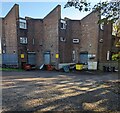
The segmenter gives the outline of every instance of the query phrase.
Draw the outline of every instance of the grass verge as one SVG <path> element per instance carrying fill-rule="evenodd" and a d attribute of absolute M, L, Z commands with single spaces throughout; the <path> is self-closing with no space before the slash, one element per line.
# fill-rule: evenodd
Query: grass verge
<path fill-rule="evenodd" d="M 0 71 L 23 71 L 23 69 L 19 69 L 11 68 L 0 68 Z"/>

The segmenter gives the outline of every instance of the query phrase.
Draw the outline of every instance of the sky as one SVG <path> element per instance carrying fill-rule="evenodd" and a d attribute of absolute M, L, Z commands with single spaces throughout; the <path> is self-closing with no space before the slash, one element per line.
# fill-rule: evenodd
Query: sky
<path fill-rule="evenodd" d="M 11 2 L 8 1 L 10 0 L 2 0 L 1 5 L 0 5 L 2 10 L 0 10 L 0 15 L 1 13 L 0 17 L 5 17 L 5 16 L 13 6 L 15 3 L 18 4 L 19 4 L 19 13 L 20 17 L 24 17 L 23 18 L 26 16 L 36 18 L 44 18 L 51 10 L 55 8 L 58 4 L 61 5 L 61 16 L 62 18 L 67 17 L 71 19 L 74 19 L 79 20 L 86 16 L 86 15 L 90 13 L 91 12 L 81 12 L 77 9 L 73 8 L 75 7 L 69 8 L 64 8 L 64 6 L 68 0 L 52 0 L 52 3 L 51 0 L 43 0 L 45 1 L 39 0 L 33 0 L 35 1 L 31 0 L 33 1 L 29 0 L 26 0 L 26 2 L 21 2 L 21 0 L 17 0 L 15 1 L 19 1 L 17 2 L 14 1 L 16 0 L 11 0 Z M 96 0 L 87 0 L 87 1 L 92 3 L 90 4 L 95 4 L 96 2 Z M 106 0 L 101 0 L 104 1 Z M 99 2 L 98 0 L 97 2 Z M 55 1 L 57 2 L 54 2 Z"/>

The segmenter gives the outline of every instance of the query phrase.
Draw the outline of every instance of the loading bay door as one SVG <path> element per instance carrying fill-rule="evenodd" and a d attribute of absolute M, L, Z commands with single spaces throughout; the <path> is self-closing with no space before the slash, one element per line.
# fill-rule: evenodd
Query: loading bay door
<path fill-rule="evenodd" d="M 36 57 L 35 53 L 28 53 L 28 64 L 35 65 L 36 63 Z"/>
<path fill-rule="evenodd" d="M 50 52 L 46 52 L 45 54 L 44 52 L 44 64 L 50 64 Z"/>
<path fill-rule="evenodd" d="M 88 53 L 86 52 L 82 52 L 84 53 L 80 53 L 80 63 L 84 64 L 88 64 Z"/>

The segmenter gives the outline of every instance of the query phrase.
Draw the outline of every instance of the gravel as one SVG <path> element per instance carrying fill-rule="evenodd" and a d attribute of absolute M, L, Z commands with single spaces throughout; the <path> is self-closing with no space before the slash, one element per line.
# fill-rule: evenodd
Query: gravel
<path fill-rule="evenodd" d="M 71 112 L 71 113 L 76 111 L 95 112 L 110 112 L 115 113 L 120 112 L 120 102 L 118 101 L 120 96 L 120 89 L 119 91 L 120 86 L 120 82 L 118 79 L 118 75 L 109 73 L 105 74 L 100 74 L 100 76 L 99 77 L 98 73 L 93 75 L 77 73 L 78 74 L 72 73 L 55 72 L 41 71 L 29 71 L 27 72 L 3 72 L 3 77 L 2 75 L 3 80 L 2 85 L 2 108 L 3 112 L 8 111 L 31 111 L 37 113 L 40 111 L 61 111 L 65 112 L 67 111 Z"/>

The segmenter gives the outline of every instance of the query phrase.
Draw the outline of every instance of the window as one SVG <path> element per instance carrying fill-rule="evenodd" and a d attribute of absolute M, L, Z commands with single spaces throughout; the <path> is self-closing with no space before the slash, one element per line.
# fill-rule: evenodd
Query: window
<path fill-rule="evenodd" d="M 110 51 L 107 51 L 107 60 L 110 60 Z"/>
<path fill-rule="evenodd" d="M 88 58 L 91 59 L 93 59 L 97 56 L 94 54 L 88 54 Z"/>
<path fill-rule="evenodd" d="M 23 29 L 27 29 L 26 20 L 22 19 L 19 19 L 19 27 Z"/>
<path fill-rule="evenodd" d="M 23 44 L 27 44 L 27 37 L 20 37 L 20 43 Z"/>
<path fill-rule="evenodd" d="M 75 44 L 79 43 L 79 39 L 73 39 L 73 43 L 77 43 Z"/>
<path fill-rule="evenodd" d="M 66 29 L 66 21 L 65 20 L 61 20 L 61 29 Z"/>
<path fill-rule="evenodd" d="M 60 37 L 60 41 L 63 42 L 67 41 L 66 40 L 66 38 L 64 37 Z"/>
<path fill-rule="evenodd" d="M 20 22 L 20 28 L 25 29 L 26 29 L 26 23 L 22 22 Z"/>
<path fill-rule="evenodd" d="M 101 30 L 104 30 L 104 23 L 101 23 L 100 26 Z"/>
<path fill-rule="evenodd" d="M 72 57 L 74 63 L 75 61 L 75 50 L 72 51 Z"/>
<path fill-rule="evenodd" d="M 35 39 L 33 37 L 33 46 L 35 43 Z"/>
<path fill-rule="evenodd" d="M 102 38 L 98 41 L 101 43 L 103 43 L 103 39 Z"/>
<path fill-rule="evenodd" d="M 4 51 L 3 49 L 3 54 L 6 53 L 5 49 Z"/>
<path fill-rule="evenodd" d="M 6 45 L 4 42 L 3 46 L 5 47 Z"/>

